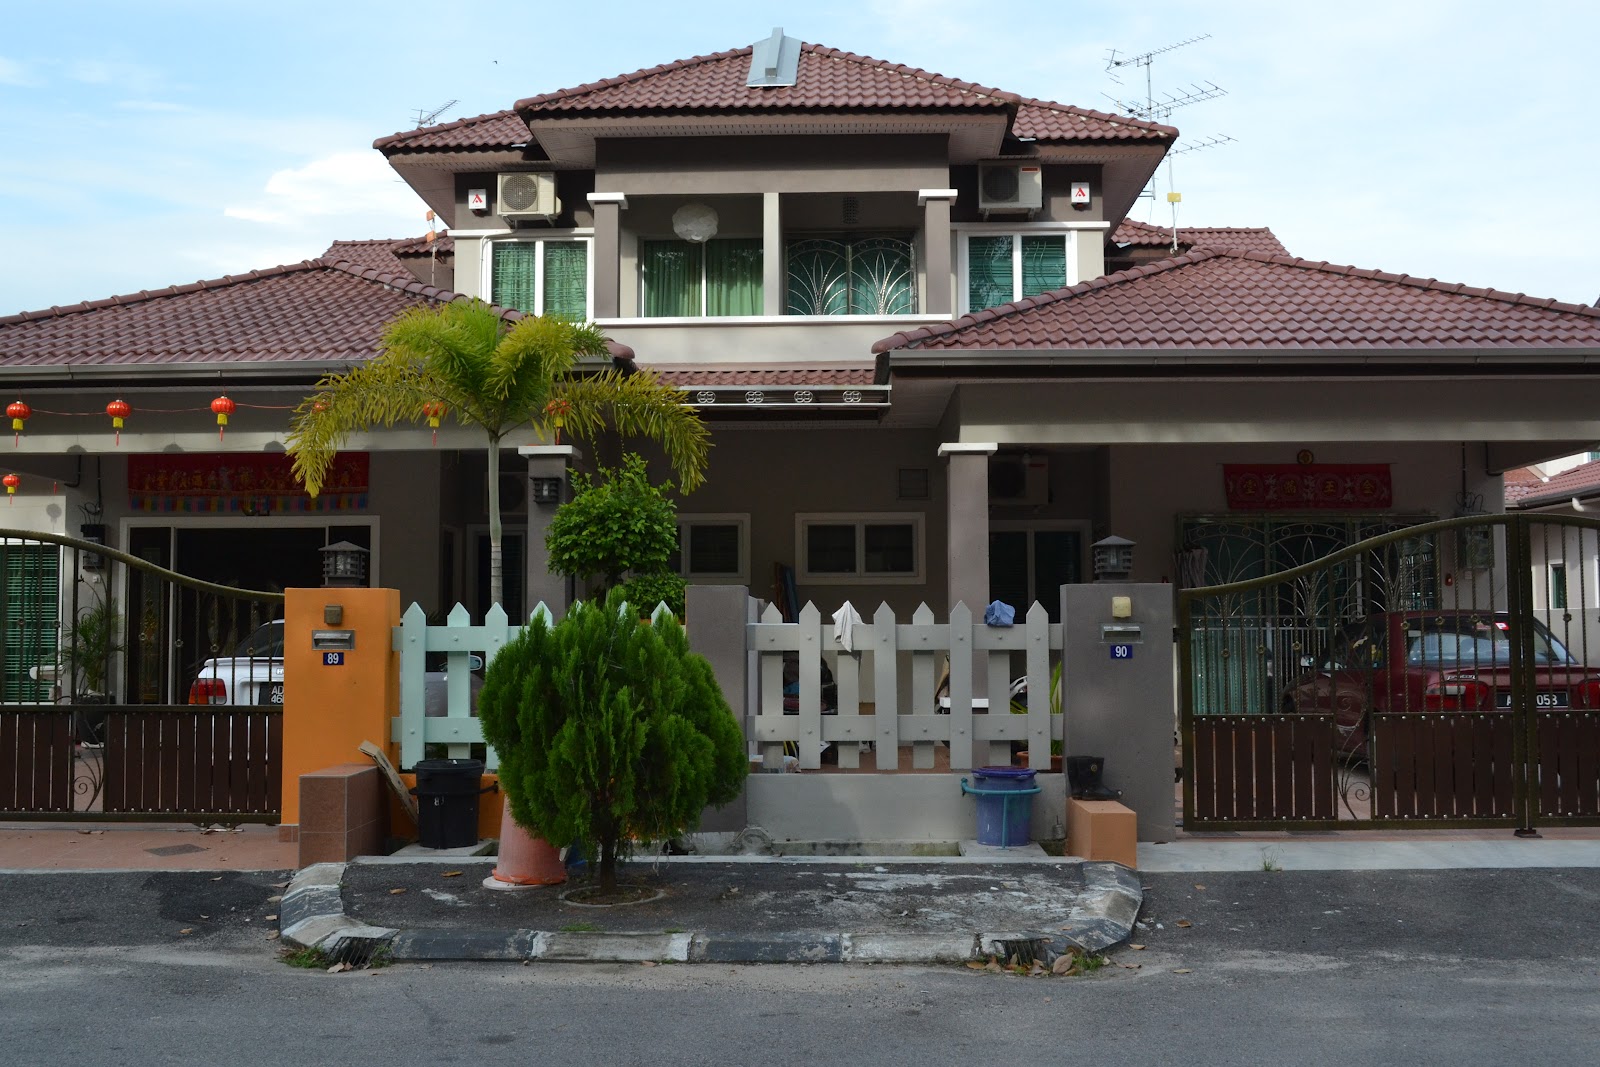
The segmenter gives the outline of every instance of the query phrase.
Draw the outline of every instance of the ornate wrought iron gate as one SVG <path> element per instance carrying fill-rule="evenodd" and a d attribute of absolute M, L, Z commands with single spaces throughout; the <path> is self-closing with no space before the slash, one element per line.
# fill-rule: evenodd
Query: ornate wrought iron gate
<path fill-rule="evenodd" d="M 227 678 L 195 690 L 201 703 L 189 704 L 191 685 L 208 661 L 233 656 L 236 647 L 281 612 L 282 593 L 241 590 L 200 582 L 91 542 L 40 533 L 0 530 L 0 575 L 5 583 L 0 626 L 0 818 L 97 821 L 276 822 L 281 806 L 281 625 L 276 649 L 261 647 L 227 664 Z M 239 686 L 242 674 L 271 679 L 275 668 L 278 684 Z"/>
<path fill-rule="evenodd" d="M 1275 574 L 1240 582 L 1183 589 L 1179 595 L 1185 829 L 1270 829 L 1507 826 L 1529 831 L 1539 824 L 1600 824 L 1600 521 L 1574 516 L 1501 515 L 1442 520 L 1387 532 Z"/>

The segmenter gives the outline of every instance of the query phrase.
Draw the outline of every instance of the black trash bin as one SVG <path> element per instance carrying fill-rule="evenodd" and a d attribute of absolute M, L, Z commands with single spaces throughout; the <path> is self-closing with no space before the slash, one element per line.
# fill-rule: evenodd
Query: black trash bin
<path fill-rule="evenodd" d="M 484 763 L 477 759 L 433 759 L 419 761 L 415 766 L 416 786 L 410 791 L 417 796 L 419 843 L 424 847 L 438 849 L 472 846 L 478 843 L 479 800 Z"/>

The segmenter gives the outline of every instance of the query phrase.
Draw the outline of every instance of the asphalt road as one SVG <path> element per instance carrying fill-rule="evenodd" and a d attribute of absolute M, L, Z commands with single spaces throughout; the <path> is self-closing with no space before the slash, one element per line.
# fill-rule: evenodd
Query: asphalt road
<path fill-rule="evenodd" d="M 1103 971 L 1082 979 L 1024 979 L 953 968 L 839 966 L 407 965 L 343 974 L 291 969 L 278 961 L 268 934 L 281 875 L 18 875 L 0 879 L 0 1055 L 5 1064 L 324 1064 L 480 1063 L 498 1060 L 667 1065 L 832 1063 L 911 1064 L 1041 1062 L 1231 1064 L 1574 1064 L 1600 1061 L 1600 870 L 1149 875 L 1144 926 Z"/>

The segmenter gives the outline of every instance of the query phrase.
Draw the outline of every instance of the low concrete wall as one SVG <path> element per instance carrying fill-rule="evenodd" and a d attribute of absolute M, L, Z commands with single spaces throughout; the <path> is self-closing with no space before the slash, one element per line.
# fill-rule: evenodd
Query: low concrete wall
<path fill-rule="evenodd" d="M 960 786 L 961 774 L 873 774 L 757 773 L 748 777 L 745 791 L 748 822 L 765 830 L 776 841 L 968 841 L 976 837 L 976 798 L 962 793 Z M 1034 797 L 1031 836 L 1035 840 L 1065 837 L 1065 782 L 1062 773 L 1041 773 L 1035 778 L 1042 791 Z"/>

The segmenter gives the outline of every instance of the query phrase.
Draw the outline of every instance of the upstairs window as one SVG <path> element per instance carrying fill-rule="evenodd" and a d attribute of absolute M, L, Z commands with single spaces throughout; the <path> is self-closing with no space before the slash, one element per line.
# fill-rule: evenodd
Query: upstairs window
<path fill-rule="evenodd" d="M 913 242 L 905 238 L 881 235 L 834 238 L 806 238 L 789 240 L 786 249 L 787 289 L 785 314 L 807 316 L 840 315 L 896 315 L 916 312 L 916 278 Z"/>
<path fill-rule="evenodd" d="M 643 316 L 650 317 L 755 316 L 763 314 L 762 269 L 762 243 L 760 239 L 718 239 L 697 244 L 679 240 L 647 240 L 641 243 L 640 266 L 643 283 Z"/>
<path fill-rule="evenodd" d="M 980 310 L 1065 287 L 1069 282 L 1067 267 L 1067 236 L 1063 234 L 974 234 L 967 238 L 966 287 L 966 312 Z"/>
<path fill-rule="evenodd" d="M 588 273 L 588 241 L 568 239 L 500 240 L 493 245 L 490 291 L 492 303 L 532 314 L 547 314 L 575 321 L 585 321 L 590 317 Z"/>

